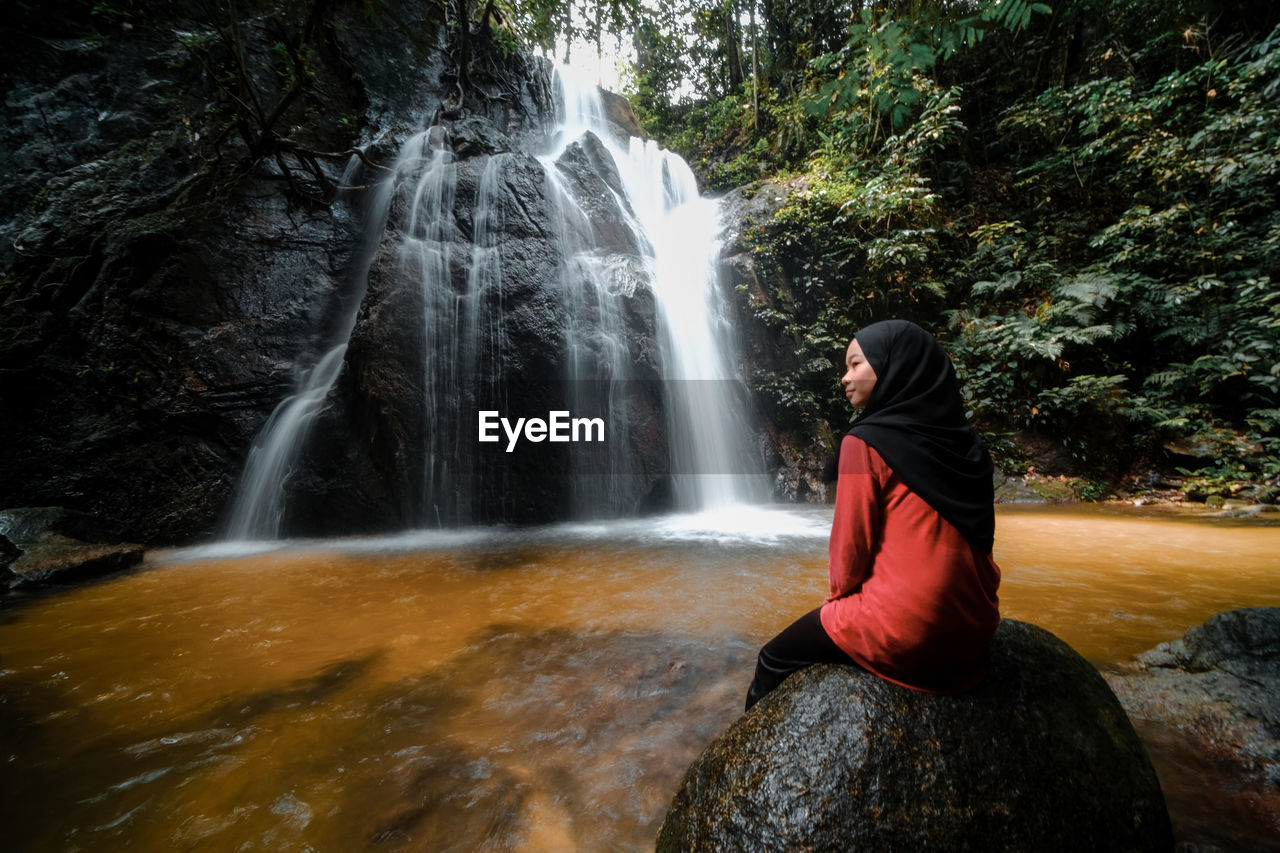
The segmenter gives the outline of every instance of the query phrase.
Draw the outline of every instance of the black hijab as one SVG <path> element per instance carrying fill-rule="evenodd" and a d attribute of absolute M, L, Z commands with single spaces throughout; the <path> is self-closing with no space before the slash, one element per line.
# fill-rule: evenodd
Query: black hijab
<path fill-rule="evenodd" d="M 953 364 L 936 339 L 922 328 L 905 320 L 891 320 L 869 324 L 854 335 L 877 379 L 863 412 L 848 431 L 874 448 L 911 490 L 920 496 L 982 553 L 991 553 L 994 533 L 992 459 L 966 419 Z"/>

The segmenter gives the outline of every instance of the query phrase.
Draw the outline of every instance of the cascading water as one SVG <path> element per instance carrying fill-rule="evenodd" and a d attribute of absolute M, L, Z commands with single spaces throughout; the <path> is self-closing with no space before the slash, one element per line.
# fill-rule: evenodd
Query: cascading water
<path fill-rule="evenodd" d="M 663 310 L 668 368 L 668 408 L 677 504 L 682 509 L 716 509 L 762 496 L 762 469 L 752 448 L 747 389 L 734 374 L 735 338 L 718 277 L 718 206 L 698 194 L 695 178 L 685 161 L 657 147 L 656 142 L 631 139 L 629 164 L 633 166 L 627 186 L 651 190 L 649 199 L 638 192 L 637 210 L 655 248 L 654 287 Z M 661 205 L 652 189 L 662 189 Z"/>
<path fill-rule="evenodd" d="M 285 490 L 294 466 L 317 416 L 342 370 L 350 336 L 355 325 L 360 299 L 350 298 L 327 350 L 315 366 L 299 375 L 296 391 L 279 404 L 254 441 L 227 517 L 225 538 L 231 541 L 269 540 L 278 537 L 284 514 Z M 394 181 L 388 180 L 378 185 L 365 203 L 366 237 L 354 261 L 352 277 L 360 282 L 366 278 L 378 241 L 370 236 L 380 233 L 385 223 Z M 340 182 L 340 186 L 351 186 L 360 163 L 353 157 Z M 403 168 L 405 157 L 403 152 L 393 171 Z"/>
<path fill-rule="evenodd" d="M 651 467 L 628 448 L 636 443 L 652 447 L 653 436 L 638 428 L 644 412 L 643 385 L 661 388 L 671 505 L 683 512 L 723 507 L 763 496 L 763 467 L 751 445 L 744 385 L 733 377 L 734 341 L 717 276 L 717 207 L 699 196 L 692 171 L 679 157 L 636 138 L 626 150 L 613 141 L 596 87 L 576 85 L 565 69 L 555 74 L 563 109 L 551 152 L 535 160 L 517 153 L 490 154 L 462 200 L 459 171 L 441 126 L 414 136 L 404 144 L 389 178 L 379 184 L 366 219 L 371 227 L 357 283 L 362 294 L 380 242 L 402 282 L 418 289 L 422 306 L 421 471 L 410 524 L 449 527 L 499 517 L 517 501 L 522 487 L 507 458 L 483 453 L 476 437 L 476 413 L 485 409 L 506 411 L 508 392 L 532 379 L 560 389 L 532 397 L 601 416 L 611 440 L 599 446 L 573 444 L 545 465 L 550 476 L 568 477 L 570 486 L 561 511 L 580 518 L 624 515 L 637 509 L 630 478 Z M 343 335 L 299 384 L 299 392 L 280 405 L 256 442 L 231 513 L 230 539 L 270 539 L 278 536 L 290 471 L 341 370 L 356 319 L 354 307 Z M 527 213 L 511 187 L 540 167 L 550 234 L 539 234 L 552 248 L 553 282 L 535 298 L 557 300 L 555 328 L 547 330 L 546 345 L 561 352 L 542 373 L 528 367 L 513 376 L 508 314 L 522 306 L 508 291 L 520 284 L 522 243 L 512 234 L 527 226 Z M 603 148 L 614 163 L 597 167 L 609 189 L 594 188 L 621 217 L 626 234 L 601 236 L 600 216 L 583 206 L 583 193 L 562 162 L 573 145 L 575 157 L 590 159 Z M 622 319 L 637 289 L 649 288 L 656 313 L 651 363 L 640 364 Z"/>
<path fill-rule="evenodd" d="M 553 160 L 545 157 L 546 194 L 560 228 L 554 238 L 564 262 L 558 285 L 566 310 L 564 378 L 567 402 L 572 410 L 599 411 L 607 421 L 606 435 L 625 436 L 629 419 L 626 384 L 636 381 L 622 320 L 623 308 L 612 284 L 632 274 L 615 258 L 601 258 L 595 251 L 592 222 L 564 186 Z M 588 473 L 572 480 L 571 510 L 575 517 L 612 516 L 622 511 L 626 500 L 625 491 L 619 488 L 630 473 L 623 442 L 612 442 L 600 454 L 583 445 L 570 445 L 570 467 L 575 472 Z"/>
<path fill-rule="evenodd" d="M 676 509 L 686 511 L 713 510 L 764 497 L 763 468 L 751 441 L 750 406 L 746 387 L 734 374 L 736 343 L 718 276 L 718 205 L 700 196 L 693 173 L 682 158 L 659 147 L 656 141 L 632 137 L 626 151 L 613 144 L 598 88 L 575 79 L 570 69 L 557 68 L 557 79 L 565 108 L 560 135 L 561 145 L 588 131 L 600 137 L 616 161 L 636 227 L 652 251 L 651 283 L 662 314 L 663 379 L 667 405 L 668 437 Z"/>
<path fill-rule="evenodd" d="M 325 399 L 342 368 L 347 345 L 343 343 L 330 350 L 299 382 L 299 390 L 280 404 L 275 410 L 252 447 L 241 483 L 241 496 L 233 506 L 228 524 L 229 538 L 236 540 L 273 538 L 278 531 L 283 515 L 284 490 L 294 462 Z"/>
<path fill-rule="evenodd" d="M 456 225 L 452 213 L 455 200 L 456 170 L 450 168 L 450 157 L 444 148 L 435 152 L 418 177 L 410 206 L 411 213 L 400 250 L 402 276 L 420 283 L 423 296 L 424 355 L 428 362 L 424 377 L 422 405 L 432 427 L 424 434 L 425 458 L 422 483 L 423 495 L 434 495 L 451 485 L 456 491 L 455 507 L 470 504 L 470 495 L 464 493 L 471 480 L 462 466 L 468 457 L 460 445 L 465 439 L 464 425 L 456 418 L 449 422 L 442 416 L 451 410 L 450 399 L 459 389 L 472 387 L 482 367 L 474 343 L 478 302 L 491 286 L 489 248 L 482 237 L 475 242 L 467 290 L 460 294 L 450 287 L 453 248 L 459 245 Z M 430 524 L 443 525 L 463 521 L 436 502 L 428 506 Z M 461 334 L 464 322 L 471 326 Z M 477 234 L 483 233 L 477 221 Z"/>

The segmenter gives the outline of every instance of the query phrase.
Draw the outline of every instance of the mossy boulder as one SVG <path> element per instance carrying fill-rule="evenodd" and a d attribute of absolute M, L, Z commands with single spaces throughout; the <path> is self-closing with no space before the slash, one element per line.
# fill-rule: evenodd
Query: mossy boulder
<path fill-rule="evenodd" d="M 722 850 L 972 850 L 989 851 L 1172 850 L 1173 842 L 1162 792 L 1145 750 L 1115 696 L 1095 668 L 1052 634 L 1029 624 L 1005 619 L 992 642 L 990 679 L 967 694 L 942 696 L 907 690 L 854 667 L 822 665 L 795 674 L 712 743 L 689 769 L 659 832 L 657 851 Z"/>

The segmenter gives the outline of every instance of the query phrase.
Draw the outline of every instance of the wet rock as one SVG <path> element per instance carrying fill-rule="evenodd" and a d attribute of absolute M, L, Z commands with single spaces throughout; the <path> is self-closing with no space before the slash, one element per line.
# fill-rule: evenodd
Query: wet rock
<path fill-rule="evenodd" d="M 512 141 L 488 121 L 476 116 L 467 116 L 448 124 L 448 131 L 452 149 L 458 157 L 465 158 L 514 151 Z"/>
<path fill-rule="evenodd" d="M 804 367 L 793 353 L 799 351 L 799 341 L 792 342 L 797 346 L 780 345 L 778 328 L 759 319 L 763 312 L 789 310 L 792 297 L 786 275 L 781 270 L 762 268 L 753 249 L 752 234 L 762 232 L 795 188 L 765 182 L 728 191 L 720 200 L 722 246 L 719 263 L 720 278 L 735 315 L 735 324 L 741 331 L 741 342 L 746 375 L 792 377 L 802 374 Z M 825 486 L 835 478 L 826 470 L 835 454 L 838 438 L 827 424 L 798 419 L 787 411 L 778 411 L 774 402 L 761 394 L 758 404 L 767 421 L 762 431 L 763 454 L 772 477 L 771 498 L 783 501 L 824 502 L 835 494 Z M 837 362 L 832 363 L 833 375 Z"/>
<path fill-rule="evenodd" d="M 1063 479 L 1033 475 L 1027 475 L 1022 481 L 1025 488 L 1038 497 L 1040 502 L 1055 503 L 1065 503 L 1078 501 L 1079 496 L 1071 482 Z"/>
<path fill-rule="evenodd" d="M 1030 486 L 1025 478 L 1004 476 L 1002 472 L 997 472 L 993 478 L 994 494 L 995 503 L 1046 503 L 1049 499 L 1043 494 Z"/>
<path fill-rule="evenodd" d="M 622 190 L 621 180 L 611 154 L 593 133 L 587 132 L 579 140 L 568 145 L 556 164 L 565 188 L 585 215 L 592 229 L 592 244 L 602 251 L 635 254 L 640 252 L 634 231 L 627 225 L 625 213 L 619 202 Z"/>
<path fill-rule="evenodd" d="M 625 145 L 631 137 L 645 137 L 644 131 L 628 99 L 620 95 L 600 89 L 600 93 L 606 117 L 616 130 L 620 142 Z"/>
<path fill-rule="evenodd" d="M 781 185 L 767 182 L 735 189 L 725 194 L 721 200 L 721 216 L 723 228 L 723 257 L 731 258 L 750 251 L 749 232 L 764 228 L 784 205 L 793 189 Z"/>
<path fill-rule="evenodd" d="M 439 14 L 430 9 L 427 0 L 397 0 L 383 10 L 395 18 L 379 26 L 371 26 L 367 8 L 357 5 L 339 4 L 327 13 L 334 16 L 336 26 L 332 27 L 332 38 L 341 51 L 354 82 L 364 93 L 364 114 L 374 127 L 404 122 L 423 127 L 444 96 L 443 78 L 447 72 L 447 59 L 442 49 L 445 36 Z"/>
<path fill-rule="evenodd" d="M 1221 810 L 1223 802 L 1241 804 L 1237 824 L 1256 839 L 1280 839 L 1280 608 L 1262 607 L 1226 611 L 1189 630 L 1182 638 L 1155 646 L 1106 677 L 1130 717 L 1164 747 L 1163 771 L 1167 786 L 1181 787 L 1187 768 L 1195 768 L 1197 795 L 1172 811 L 1176 824 L 1180 818 L 1195 824 L 1195 813 L 1206 805 Z"/>
<path fill-rule="evenodd" d="M 295 360 L 307 358 L 298 342 L 327 323 L 351 239 L 337 216 L 291 212 L 287 198 L 268 192 L 221 216 L 144 214 L 134 207 L 99 232 L 82 255 L 73 250 L 64 283 L 47 289 L 63 295 L 33 319 L 28 337 L 0 340 L 0 429 L 9 441 L 0 459 L 0 501 L 10 504 L 60 503 L 73 497 L 86 508 L 115 515 L 126 524 L 124 535 L 133 540 L 178 542 L 211 535 L 256 431 L 293 386 Z M 50 230 L 38 253 L 57 257 L 80 226 Z M 63 276 L 55 261 L 35 278 Z M 80 212 L 91 224 L 99 211 L 88 206 Z"/>
<path fill-rule="evenodd" d="M 791 430 L 781 430 L 774 424 L 765 422 L 760 432 L 766 469 L 771 472 L 771 498 L 778 501 L 797 503 L 825 503 L 835 500 L 836 449 L 841 437 L 836 435 L 824 421 L 810 427 Z"/>
<path fill-rule="evenodd" d="M 346 357 L 347 367 L 288 486 L 285 526 L 291 533 L 320 534 L 334 529 L 387 530 L 426 523 L 543 522 L 564 518 L 585 487 L 563 475 L 575 465 L 565 444 L 525 445 L 516 454 L 477 441 L 477 411 L 489 410 L 516 417 L 545 417 L 553 409 L 590 417 L 602 413 L 580 411 L 581 400 L 599 399 L 588 376 L 575 376 L 567 359 L 570 326 L 596 327 L 601 310 L 616 310 L 630 376 L 619 379 L 653 380 L 659 376 L 657 314 L 647 267 L 616 198 L 621 185 L 615 164 L 599 140 L 588 133 L 560 160 L 569 199 L 551 190 L 546 170 L 533 155 L 515 152 L 448 158 L 429 167 L 440 196 L 415 212 L 420 175 L 405 174 L 393 198 L 386 231 L 375 254 Z M 653 504 L 652 494 L 666 467 L 661 388 L 652 381 L 626 385 L 627 435 L 609 434 L 607 442 L 628 456 L 618 465 L 592 467 L 577 456 L 577 470 L 619 472 L 607 485 L 613 511 L 628 513 Z M 574 348 L 585 365 L 606 361 L 611 343 L 603 334 L 577 340 Z M 586 275 L 600 276 L 614 309 L 574 293 L 594 290 Z M 460 348 L 457 360 L 437 365 L 431 357 L 445 340 Z M 413 232 L 424 252 L 405 248 L 407 232 L 427 221 L 430 229 Z M 566 270 L 566 239 L 581 251 Z"/>
<path fill-rule="evenodd" d="M 1235 518 L 1250 518 L 1276 511 L 1274 506 L 1263 504 L 1252 504 L 1242 500 L 1228 498 L 1222 501 L 1217 512 L 1213 513 L 1214 517 Z M 1206 507 L 1210 506 L 1206 499 Z"/>
<path fill-rule="evenodd" d="M 0 399 L 0 506 L 70 503 L 120 518 L 127 539 L 181 544 L 215 535 L 256 433 L 351 317 L 365 292 L 360 237 L 365 200 L 385 171 L 365 167 L 333 205 L 319 185 L 343 183 L 343 158 L 319 157 L 320 180 L 295 164 L 287 176 L 275 157 L 248 157 L 236 133 L 222 134 L 219 85 L 183 42 L 217 39 L 199 11 L 176 5 L 123 30 L 75 3 L 37 4 L 22 1 L 11 16 L 15 38 L 0 60 L 7 91 L 0 112 Z M 310 72 L 325 99 L 318 117 L 304 96 L 276 129 L 316 151 L 341 151 L 363 141 L 372 162 L 388 167 L 401 139 L 426 125 L 455 89 L 442 11 L 426 0 L 396 0 L 379 8 L 385 25 L 372 26 L 363 5 L 338 4 Z M 487 155 L 544 139 L 552 110 L 546 62 L 534 57 L 479 56 L 463 109 L 449 121 L 455 146 L 468 155 Z M 277 36 L 261 19 L 242 28 L 252 82 L 267 96 L 279 92 L 271 58 Z M 389 515 L 389 499 L 379 493 L 355 504 L 355 516 L 373 520 Z M 337 496 L 334 478 L 303 470 L 297 476 L 321 493 Z M 358 453 L 343 444 L 327 468 L 340 471 Z"/>
<path fill-rule="evenodd" d="M 1220 449 L 1210 440 L 1202 436 L 1179 437 L 1163 444 L 1163 449 L 1172 457 L 1174 462 L 1185 465 L 1203 462 L 1214 459 L 1220 454 Z"/>
<path fill-rule="evenodd" d="M 116 538 L 109 533 L 110 525 L 89 515 L 57 507 L 36 507 L 0 510 L 0 568 L 4 568 L 9 587 L 74 582 L 126 569 L 142 561 L 144 548 L 140 545 L 127 543 L 105 544 Z"/>
<path fill-rule="evenodd" d="M 22 556 L 23 551 L 4 535 L 0 533 L 0 588 L 10 587 L 19 581 L 19 576 L 10 570 L 10 565 L 18 558 Z"/>
<path fill-rule="evenodd" d="M 97 33 L 104 17 L 40 12 L 27 3 L 20 29 L 41 36 L 14 38 L 16 50 L 0 58 L 7 86 L 0 125 L 0 296 L 0 430 L 0 506 L 71 503 L 121 520 L 120 537 L 138 541 L 182 542 L 211 536 L 257 430 L 294 384 L 295 360 L 308 360 L 301 342 L 331 322 L 335 295 L 343 286 L 352 240 L 343 212 L 299 205 L 274 164 L 228 176 L 238 165 L 234 133 L 214 163 L 207 148 L 217 84 L 180 44 L 196 25 L 172 29 L 164 15 L 183 13 L 176 7 L 148 17 L 145 25 Z M 338 111 L 350 104 L 331 64 L 317 70 Z M 306 139 L 320 150 L 342 150 L 344 140 Z M 325 160 L 319 165 L 335 183 L 342 163 Z"/>
<path fill-rule="evenodd" d="M 701 849 L 736 850 L 1172 850 L 1173 843 L 1162 793 L 1144 749 L 1115 697 L 1093 667 L 1053 635 L 1025 623 L 1005 619 L 994 638 L 990 679 L 974 690 L 958 696 L 937 696 L 904 689 L 853 667 L 816 666 L 791 677 L 705 750 L 687 773 L 658 835 L 658 851 Z"/>

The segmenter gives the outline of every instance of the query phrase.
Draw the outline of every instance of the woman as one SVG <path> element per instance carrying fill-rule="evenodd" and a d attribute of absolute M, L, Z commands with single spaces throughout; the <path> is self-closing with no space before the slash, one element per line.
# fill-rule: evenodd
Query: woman
<path fill-rule="evenodd" d="M 975 686 L 985 677 L 987 649 L 999 620 L 997 590 L 1001 573 L 992 556 L 994 524 L 991 458 L 966 420 L 952 362 L 932 335 L 908 321 L 890 320 L 863 327 L 849 344 L 842 384 L 853 407 L 865 407 L 841 442 L 834 518 L 829 547 L 830 594 L 822 606 L 800 618 L 762 648 L 747 699 L 748 709 L 795 671 L 817 662 L 852 663 L 895 683 L 927 692 L 956 692 Z"/>

